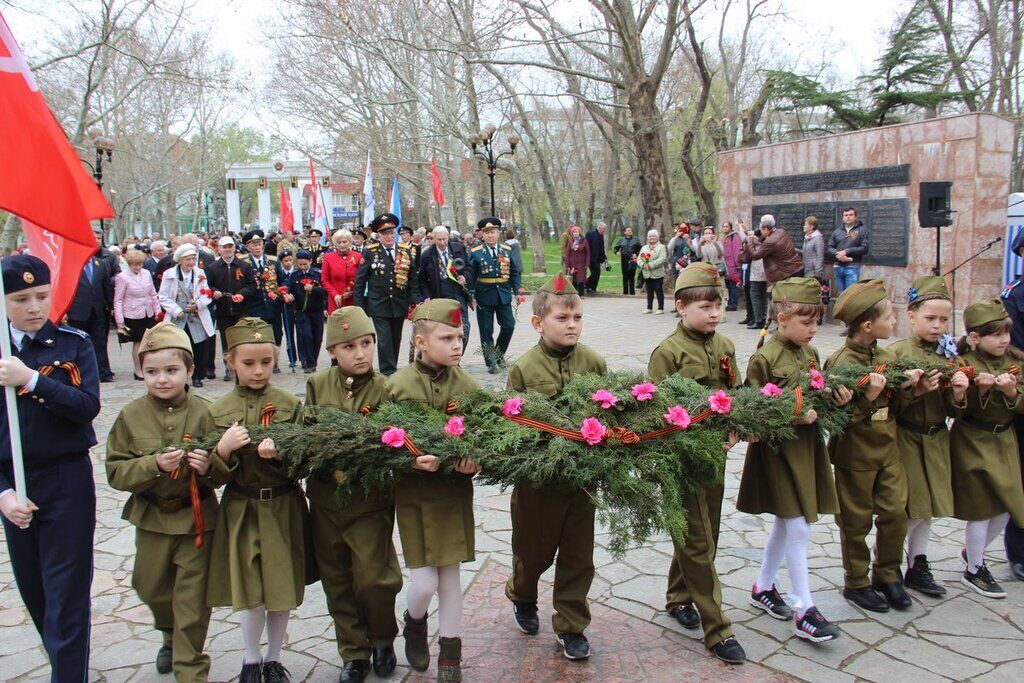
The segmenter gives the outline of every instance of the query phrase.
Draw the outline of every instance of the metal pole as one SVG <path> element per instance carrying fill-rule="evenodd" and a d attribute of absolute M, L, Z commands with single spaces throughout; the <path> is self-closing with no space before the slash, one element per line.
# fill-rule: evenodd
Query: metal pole
<path fill-rule="evenodd" d="M 15 494 L 19 504 L 23 506 L 27 504 L 27 494 L 20 427 L 18 412 L 16 387 L 8 386 L 4 388 L 14 479 Z M 5 305 L 0 307 L 0 325 L 5 333 L 0 335 L 0 354 L 5 358 L 12 358 L 12 353 L 10 336 L 7 332 L 9 325 Z M 3 285 L 2 278 L 0 278 L 0 301 L 5 301 L 5 291 Z"/>
<path fill-rule="evenodd" d="M 101 191 L 103 186 L 102 181 L 102 162 L 103 152 L 100 147 L 96 147 L 96 167 L 94 173 L 94 177 Z M 102 217 L 99 219 L 101 232 L 101 246 L 103 241 L 105 241 L 105 221 Z"/>
<path fill-rule="evenodd" d="M 493 154 L 491 140 L 489 138 L 487 142 L 488 162 L 488 173 L 490 180 L 490 194 L 491 216 L 496 216 L 494 189 L 494 184 L 496 164 Z"/>

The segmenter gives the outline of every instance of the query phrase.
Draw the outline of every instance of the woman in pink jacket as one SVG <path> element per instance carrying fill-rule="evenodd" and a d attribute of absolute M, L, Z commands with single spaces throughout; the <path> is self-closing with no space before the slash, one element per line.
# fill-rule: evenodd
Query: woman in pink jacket
<path fill-rule="evenodd" d="M 569 237 L 563 255 L 563 262 L 568 273 L 581 298 L 585 295 L 586 287 L 587 271 L 590 261 L 590 254 L 589 245 L 578 226 L 569 226 Z"/>
<path fill-rule="evenodd" d="M 119 272 L 114 278 L 114 316 L 120 343 L 131 342 L 135 380 L 142 380 L 139 356 L 139 348 L 144 332 L 156 324 L 156 315 L 161 309 L 150 271 L 143 267 L 146 257 L 142 251 L 135 249 L 128 249 L 125 258 L 128 268 Z"/>

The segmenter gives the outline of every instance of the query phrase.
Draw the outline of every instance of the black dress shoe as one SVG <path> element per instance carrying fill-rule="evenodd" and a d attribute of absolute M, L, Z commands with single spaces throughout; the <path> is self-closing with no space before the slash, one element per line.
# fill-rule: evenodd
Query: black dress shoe
<path fill-rule="evenodd" d="M 673 607 L 670 613 L 684 628 L 692 630 L 698 628 L 701 623 L 701 618 L 699 613 L 692 604 L 686 604 Z"/>
<path fill-rule="evenodd" d="M 888 604 L 895 609 L 902 611 L 909 609 L 912 605 L 912 601 L 900 582 L 872 582 L 872 588 L 882 594 Z"/>
<path fill-rule="evenodd" d="M 930 569 L 926 555 L 916 555 L 912 564 L 906 571 L 904 579 L 904 585 L 908 588 L 914 589 L 923 594 L 935 597 L 940 597 L 946 594 L 946 589 L 935 581 Z"/>
<path fill-rule="evenodd" d="M 1012 575 L 1019 581 L 1024 581 L 1024 563 L 1020 562 L 1012 562 L 1010 565 Z"/>
<path fill-rule="evenodd" d="M 748 323 L 745 327 L 749 330 L 759 329 L 761 326 L 755 322 Z"/>
<path fill-rule="evenodd" d="M 166 645 L 162 645 L 159 650 L 156 659 L 156 669 L 158 673 L 165 674 L 172 672 L 172 648 Z"/>
<path fill-rule="evenodd" d="M 109 375 L 109 376 L 102 377 L 100 380 L 101 383 L 112 383 L 116 380 L 115 379 L 113 375 Z"/>
<path fill-rule="evenodd" d="M 734 637 L 729 637 L 712 647 L 711 651 L 717 658 L 726 663 L 736 665 L 743 664 L 746 660 L 746 653 Z"/>
<path fill-rule="evenodd" d="M 390 676 L 394 671 L 396 667 L 397 661 L 394 649 L 392 645 L 372 649 L 372 662 L 374 671 L 378 677 L 384 678 Z"/>
<path fill-rule="evenodd" d="M 843 589 L 843 596 L 848 600 L 865 610 L 884 613 L 889 611 L 889 605 L 870 587 L 865 587 L 856 589 L 846 588 Z"/>
<path fill-rule="evenodd" d="M 216 373 L 214 370 L 210 370 L 206 372 L 206 376 L 205 379 L 215 380 L 217 376 L 216 377 Z"/>
<path fill-rule="evenodd" d="M 751 321 L 750 317 L 745 317 L 745 318 L 741 320 L 736 324 L 742 325 L 746 325 L 751 324 L 752 320 Z"/>
<path fill-rule="evenodd" d="M 371 667 L 370 661 L 366 660 L 354 660 L 346 663 L 343 668 L 339 677 L 339 683 L 362 683 L 368 675 Z"/>
<path fill-rule="evenodd" d="M 196 388 L 202 388 L 203 386 L 203 382 L 200 378 L 195 378 L 193 381 L 193 387 Z"/>
<path fill-rule="evenodd" d="M 262 663 L 253 663 L 251 664 L 243 664 L 241 671 L 238 678 L 239 683 L 262 683 L 261 673 Z"/>
<path fill-rule="evenodd" d="M 514 616 L 517 627 L 527 635 L 536 635 L 539 631 L 539 623 L 537 607 L 537 603 L 514 602 Z"/>

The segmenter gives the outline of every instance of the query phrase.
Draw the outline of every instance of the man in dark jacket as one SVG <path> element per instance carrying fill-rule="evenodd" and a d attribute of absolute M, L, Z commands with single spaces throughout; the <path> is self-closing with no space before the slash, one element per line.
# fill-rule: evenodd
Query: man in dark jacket
<path fill-rule="evenodd" d="M 223 355 L 228 350 L 226 331 L 249 313 L 252 298 L 256 295 L 256 286 L 254 272 L 249 264 L 236 256 L 234 238 L 225 235 L 217 242 L 221 258 L 205 269 L 215 305 L 215 320 L 220 333 Z M 232 380 L 232 373 L 226 367 L 224 381 Z"/>
<path fill-rule="evenodd" d="M 794 245 L 786 230 L 776 228 L 774 216 L 766 214 L 760 218 L 760 226 L 758 230 L 747 231 L 747 238 L 742 247 L 740 257 L 741 263 L 750 263 L 756 260 L 763 260 L 766 280 L 769 286 L 789 277 L 802 276 L 804 271 L 802 257 Z"/>
<path fill-rule="evenodd" d="M 843 210 L 843 225 L 831 233 L 826 249 L 826 255 L 835 262 L 834 271 L 836 295 L 840 294 L 850 285 L 860 280 L 861 274 L 861 261 L 868 255 L 870 231 L 859 219 L 855 208 L 849 207 Z"/>
<path fill-rule="evenodd" d="M 464 245 L 456 241 L 450 240 L 450 234 L 445 226 L 439 226 L 433 230 L 433 244 L 425 247 L 419 260 L 419 301 L 435 298 L 447 298 L 459 301 L 462 307 L 463 349 L 468 344 L 470 332 L 469 308 L 472 304 L 464 272 L 468 264 L 468 253 Z"/>
<path fill-rule="evenodd" d="M 1004 288 L 1002 295 L 1004 306 L 1008 313 L 1012 322 L 1011 333 L 1011 344 L 1018 348 L 1024 348 L 1024 274 L 1019 276 Z M 1004 534 L 1004 543 L 1012 574 L 1018 581 L 1024 581 L 1024 528 L 1015 525 L 1011 518 L 1007 523 Z M 1011 252 L 1024 258 L 1024 231 L 1020 231 L 1015 237 L 1011 245 Z M 1015 415 L 1014 427 L 1019 444 L 1024 440 L 1024 415 Z M 1019 449 L 1019 456 L 1024 464 L 1024 449 Z"/>
<path fill-rule="evenodd" d="M 606 224 L 602 222 L 594 228 L 587 232 L 586 237 L 589 247 L 590 256 L 589 271 L 589 276 L 586 281 L 586 285 L 587 293 L 596 293 L 600 278 L 602 266 L 608 261 L 605 246 L 604 237 L 606 230 Z"/>
<path fill-rule="evenodd" d="M 634 235 L 631 227 L 626 227 L 614 247 L 614 252 L 619 254 L 621 263 L 623 284 L 623 294 L 631 295 L 635 294 L 635 283 L 637 267 L 636 261 L 642 246 L 639 240 Z"/>
<path fill-rule="evenodd" d="M 102 250 L 98 250 L 84 265 L 73 300 L 67 312 L 68 324 L 84 332 L 90 336 L 96 358 L 100 381 L 106 383 L 114 381 L 114 374 L 111 369 L 107 349 L 109 326 L 109 317 L 113 308 L 114 285 L 113 281 L 116 259 L 103 257 Z"/>

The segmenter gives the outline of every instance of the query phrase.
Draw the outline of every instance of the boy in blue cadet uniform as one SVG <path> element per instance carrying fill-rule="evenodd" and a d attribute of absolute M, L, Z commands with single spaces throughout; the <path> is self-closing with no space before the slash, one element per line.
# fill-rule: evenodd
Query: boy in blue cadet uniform
<path fill-rule="evenodd" d="M 15 581 L 49 656 L 52 682 L 88 679 L 90 605 L 96 497 L 89 448 L 97 443 L 92 424 L 100 409 L 97 363 L 90 338 L 82 331 L 50 323 L 50 272 L 46 264 L 37 257 L 18 255 L 0 259 L 13 356 L 0 360 L 0 385 L 16 387 L 27 491 L 31 500 L 22 506 L 13 488 L 14 478 L 6 406 L 0 409 L 0 508 Z"/>
<path fill-rule="evenodd" d="M 294 316 L 299 357 L 304 372 L 308 374 L 315 371 L 325 323 L 326 295 L 322 285 L 321 272 L 318 268 L 312 267 L 314 256 L 309 250 L 301 249 L 295 254 L 296 270 L 290 275 L 288 285 L 290 294 L 293 298 Z"/>
<path fill-rule="evenodd" d="M 503 223 L 495 217 L 485 217 L 478 222 L 478 229 L 482 231 L 483 242 L 470 248 L 467 272 L 468 286 L 477 304 L 477 319 L 485 361 L 491 374 L 498 373 L 498 367 L 504 364 L 504 356 L 508 349 L 515 326 L 515 319 L 511 303 L 520 289 L 521 273 L 512 258 L 512 249 L 504 244 L 498 245 L 499 231 Z M 496 315 L 500 329 L 496 344 L 493 340 L 494 319 Z"/>

